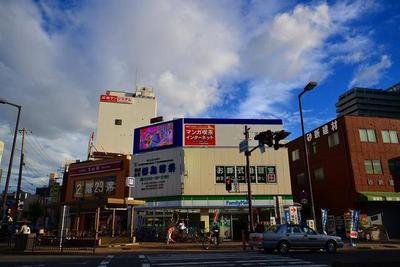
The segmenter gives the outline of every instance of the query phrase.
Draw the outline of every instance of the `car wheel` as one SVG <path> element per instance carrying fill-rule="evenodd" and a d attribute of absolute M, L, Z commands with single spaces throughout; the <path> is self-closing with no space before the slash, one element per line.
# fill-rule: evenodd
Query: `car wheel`
<path fill-rule="evenodd" d="M 289 250 L 289 245 L 288 243 L 284 241 L 285 242 L 281 242 L 278 246 L 278 250 L 280 254 L 286 254 Z"/>
<path fill-rule="evenodd" d="M 337 249 L 337 247 L 335 243 L 336 242 L 331 241 L 328 241 L 326 245 L 326 251 L 329 253 L 335 253 Z"/>

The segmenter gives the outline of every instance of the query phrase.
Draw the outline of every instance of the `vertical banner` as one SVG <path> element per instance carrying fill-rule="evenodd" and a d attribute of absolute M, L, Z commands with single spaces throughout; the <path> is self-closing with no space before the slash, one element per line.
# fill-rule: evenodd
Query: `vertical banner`
<path fill-rule="evenodd" d="M 284 212 L 286 224 L 289 224 L 290 222 L 290 215 L 289 210 L 285 209 L 287 210 L 284 210 Z"/>
<path fill-rule="evenodd" d="M 216 223 L 218 222 L 219 214 L 219 209 L 215 209 L 213 213 L 213 222 Z"/>
<path fill-rule="evenodd" d="M 346 237 L 350 237 L 350 233 L 352 228 L 352 224 L 353 210 L 349 210 L 349 212 L 345 213 L 344 216 L 344 221 Z"/>
<path fill-rule="evenodd" d="M 321 216 L 322 230 L 324 234 L 327 234 L 326 228 L 328 219 L 328 213 L 329 209 L 321 209 Z"/>
<path fill-rule="evenodd" d="M 290 219 L 290 223 L 293 224 L 299 224 L 298 215 L 298 208 L 295 206 L 290 206 L 289 209 Z"/>
<path fill-rule="evenodd" d="M 360 217 L 360 210 L 353 210 L 352 213 L 352 222 L 350 236 L 352 238 L 357 238 L 358 236 L 358 232 Z"/>

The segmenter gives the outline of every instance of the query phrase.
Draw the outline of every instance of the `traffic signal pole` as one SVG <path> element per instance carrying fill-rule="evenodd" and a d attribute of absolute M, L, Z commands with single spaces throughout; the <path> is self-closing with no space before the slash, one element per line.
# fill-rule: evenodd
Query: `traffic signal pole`
<path fill-rule="evenodd" d="M 248 204 L 249 210 L 250 232 L 254 232 L 253 219 L 252 200 L 251 186 L 249 166 L 249 158 L 251 154 L 247 145 L 247 148 L 245 152 L 246 160 L 246 175 L 248 190 Z M 246 124 L 245 129 L 245 139 L 248 144 L 249 136 L 249 129 Z"/>

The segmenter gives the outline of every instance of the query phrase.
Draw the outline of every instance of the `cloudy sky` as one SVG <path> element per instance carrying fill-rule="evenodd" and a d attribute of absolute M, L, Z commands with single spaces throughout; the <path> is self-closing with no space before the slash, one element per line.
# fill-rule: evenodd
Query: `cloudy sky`
<path fill-rule="evenodd" d="M 27 137 L 23 189 L 32 191 L 35 186 L 46 184 L 46 176 L 60 167 L 64 159 L 85 159 L 89 130 L 96 128 L 99 95 L 107 89 L 134 91 L 134 84 L 153 86 L 158 100 L 158 115 L 196 117 L 283 118 L 286 129 L 292 132 L 291 138 L 299 137 L 299 121 L 297 95 L 310 80 L 317 81 L 318 87 L 303 97 L 306 129 L 311 129 L 335 117 L 335 103 L 340 95 L 353 86 L 385 89 L 399 81 L 400 39 L 400 3 L 396 1 L 250 1 L 208 1 L 202 0 L 116 1 L 51 1 L 5 0 L 0 2 L 0 97 L 23 106 L 20 126 L 32 131 Z M 0 104 L 0 139 L 6 143 L 1 166 L 4 170 L 1 189 L 4 185 L 17 109 Z M 10 190 L 15 189 L 20 151 L 17 147 Z"/>

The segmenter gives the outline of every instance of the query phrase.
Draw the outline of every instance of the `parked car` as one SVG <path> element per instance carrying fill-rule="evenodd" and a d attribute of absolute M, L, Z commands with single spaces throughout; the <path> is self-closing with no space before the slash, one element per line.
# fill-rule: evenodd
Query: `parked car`
<path fill-rule="evenodd" d="M 262 246 L 266 252 L 271 252 L 277 249 L 281 254 L 285 254 L 291 249 L 309 249 L 314 250 L 325 249 L 329 253 L 335 253 L 337 249 L 343 247 L 343 242 L 341 238 L 337 236 L 332 236 L 323 234 L 319 234 L 309 227 L 308 226 L 298 225 L 282 224 L 271 228 L 262 234 Z M 255 244 L 256 247 L 260 245 Z M 260 235 L 256 235 L 256 238 Z"/>

